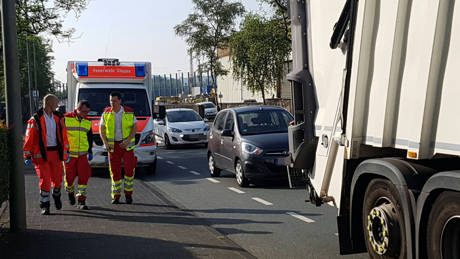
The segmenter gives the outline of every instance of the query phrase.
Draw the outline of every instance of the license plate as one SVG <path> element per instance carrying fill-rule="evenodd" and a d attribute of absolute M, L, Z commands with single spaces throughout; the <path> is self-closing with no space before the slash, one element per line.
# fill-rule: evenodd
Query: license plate
<path fill-rule="evenodd" d="M 273 159 L 267 159 L 266 162 L 279 166 L 285 166 L 290 164 L 288 160 L 285 158 L 277 158 Z"/>

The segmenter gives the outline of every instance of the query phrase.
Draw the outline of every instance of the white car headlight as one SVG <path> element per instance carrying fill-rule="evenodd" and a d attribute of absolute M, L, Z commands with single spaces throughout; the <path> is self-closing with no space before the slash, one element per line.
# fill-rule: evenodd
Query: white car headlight
<path fill-rule="evenodd" d="M 142 145 L 143 144 L 155 144 L 155 135 L 153 131 L 150 132 L 145 136 L 144 137 L 140 144 Z"/>
<path fill-rule="evenodd" d="M 170 127 L 169 130 L 172 132 L 176 133 L 180 133 L 183 131 L 177 128 L 174 128 Z"/>
<path fill-rule="evenodd" d="M 263 151 L 262 149 L 252 144 L 246 142 L 242 142 L 242 150 L 247 153 L 252 154 L 260 155 Z"/>

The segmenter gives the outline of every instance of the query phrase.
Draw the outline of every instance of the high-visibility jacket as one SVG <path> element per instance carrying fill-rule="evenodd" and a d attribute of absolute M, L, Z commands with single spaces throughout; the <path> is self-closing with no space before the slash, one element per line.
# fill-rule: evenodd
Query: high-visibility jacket
<path fill-rule="evenodd" d="M 112 108 L 113 107 L 109 107 L 104 109 L 103 115 L 106 134 L 107 139 L 109 144 L 114 145 L 115 139 L 115 113 Z M 123 140 L 127 139 L 131 132 L 134 125 L 134 112 L 130 107 L 123 106 L 124 111 L 122 117 L 122 136 Z M 135 139 L 134 137 L 130 140 L 130 144 L 126 148 L 127 151 L 135 149 Z M 111 149 L 110 152 L 114 152 Z"/>
<path fill-rule="evenodd" d="M 71 157 L 77 157 L 88 153 L 92 153 L 92 146 L 93 140 L 91 128 L 91 121 L 84 118 L 78 118 L 76 109 L 74 111 L 64 114 L 65 123 L 69 145 L 69 152 Z"/>
<path fill-rule="evenodd" d="M 46 152 L 46 147 L 47 139 L 46 124 L 44 116 L 44 111 L 41 109 L 36 113 L 28 120 L 27 125 L 25 140 L 23 149 L 24 151 L 24 158 L 26 159 L 30 158 L 34 164 L 39 164 L 47 161 Z M 68 141 L 66 131 L 64 124 L 64 120 L 61 113 L 57 112 L 53 112 L 53 117 L 56 123 L 56 132 L 57 148 L 59 155 L 59 159 L 63 161 L 67 160 L 67 153 L 69 149 Z"/>

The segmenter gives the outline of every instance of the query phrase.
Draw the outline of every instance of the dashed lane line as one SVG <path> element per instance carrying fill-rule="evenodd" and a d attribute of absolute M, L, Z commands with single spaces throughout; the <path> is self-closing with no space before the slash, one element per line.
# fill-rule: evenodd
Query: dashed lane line
<path fill-rule="evenodd" d="M 308 223 L 312 223 L 316 222 L 314 220 L 304 216 L 298 214 L 294 212 L 286 212 L 286 214 L 290 215 L 298 219 Z"/>
<path fill-rule="evenodd" d="M 192 170 L 193 171 L 188 171 L 191 173 L 195 175 L 199 175 L 201 174 L 197 172 Z"/>
<path fill-rule="evenodd" d="M 257 197 L 252 197 L 252 199 L 258 202 L 268 206 L 272 206 L 274 204 L 272 203 Z"/>
<path fill-rule="evenodd" d="M 235 192 L 240 194 L 244 194 L 245 192 L 233 187 L 228 187 L 228 189 Z"/>
<path fill-rule="evenodd" d="M 209 181 L 215 183 L 219 183 L 221 182 L 217 180 L 212 178 L 205 178 Z"/>
<path fill-rule="evenodd" d="M 183 166 L 179 166 L 177 167 L 183 170 L 186 170 L 187 168 Z"/>
<path fill-rule="evenodd" d="M 165 162 L 172 165 L 175 163 L 173 162 L 168 160 L 168 161 Z"/>
<path fill-rule="evenodd" d="M 161 156 L 157 156 L 157 159 L 163 159 L 163 157 Z"/>

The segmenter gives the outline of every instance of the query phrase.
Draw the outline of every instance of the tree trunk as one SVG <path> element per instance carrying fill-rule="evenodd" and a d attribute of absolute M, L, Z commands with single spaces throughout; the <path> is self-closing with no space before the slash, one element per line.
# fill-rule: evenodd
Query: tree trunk
<path fill-rule="evenodd" d="M 263 100 L 263 104 L 266 105 L 265 94 L 264 87 L 262 87 L 261 90 Z"/>

